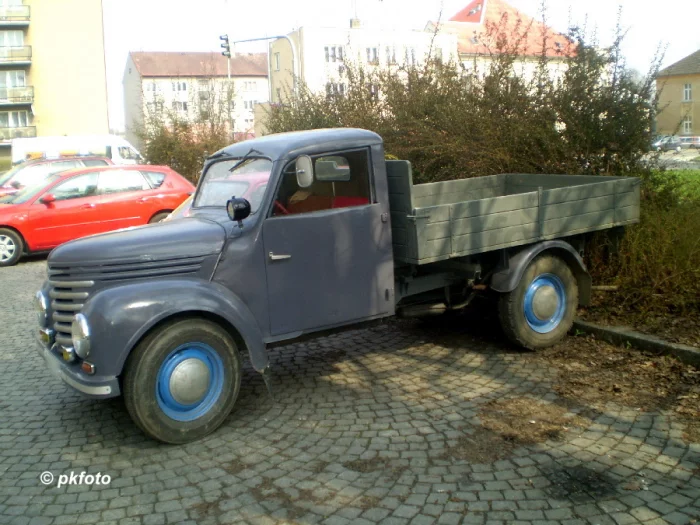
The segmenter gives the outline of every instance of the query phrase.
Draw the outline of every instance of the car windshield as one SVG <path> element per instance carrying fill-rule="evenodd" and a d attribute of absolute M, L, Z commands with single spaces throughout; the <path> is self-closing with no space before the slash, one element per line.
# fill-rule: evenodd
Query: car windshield
<path fill-rule="evenodd" d="M 44 179 L 27 186 L 23 188 L 15 194 L 0 199 L 0 203 L 11 204 L 21 204 L 30 200 L 43 191 L 48 186 L 60 178 L 60 175 L 56 174 L 55 175 L 51 175 Z"/>
<path fill-rule="evenodd" d="M 22 169 L 26 167 L 24 164 L 20 164 L 0 175 L 0 186 L 4 186 Z"/>
<path fill-rule="evenodd" d="M 242 197 L 248 199 L 251 204 L 251 213 L 255 213 L 259 207 L 262 200 L 262 193 L 267 184 L 272 168 L 272 162 L 268 159 L 251 157 L 245 159 L 237 158 L 229 159 L 215 163 L 205 173 L 199 188 L 194 205 L 195 208 L 206 207 L 218 207 L 225 208 L 227 201 L 233 197 Z"/>

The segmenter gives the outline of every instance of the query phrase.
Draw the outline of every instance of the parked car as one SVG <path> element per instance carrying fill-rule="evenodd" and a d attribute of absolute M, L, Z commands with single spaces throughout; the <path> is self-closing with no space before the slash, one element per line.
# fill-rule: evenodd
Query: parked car
<path fill-rule="evenodd" d="M 660 151 L 664 152 L 669 151 L 673 151 L 680 152 L 682 148 L 682 144 L 680 138 L 677 136 L 668 136 L 659 140 L 652 145 L 652 149 L 655 151 Z"/>
<path fill-rule="evenodd" d="M 91 157 L 76 157 L 49 159 L 42 159 L 29 161 L 19 164 L 7 172 L 0 176 L 0 197 L 2 197 L 13 194 L 27 186 L 38 184 L 52 174 L 83 167 L 100 167 L 114 164 L 110 159 L 103 157 Z"/>
<path fill-rule="evenodd" d="M 215 183 L 210 189 L 206 190 L 218 195 L 221 191 L 223 186 L 225 193 L 231 196 L 241 197 L 247 199 L 255 208 L 260 203 L 265 191 L 269 177 L 269 173 L 251 172 L 252 173 L 234 174 L 229 175 L 219 181 L 219 187 Z M 192 209 L 192 201 L 194 196 L 190 196 L 164 220 L 169 221 L 190 216 Z M 206 202 L 206 195 L 201 202 Z"/>
<path fill-rule="evenodd" d="M 700 136 L 689 136 L 680 138 L 681 146 L 684 149 L 700 149 Z"/>
<path fill-rule="evenodd" d="M 9 266 L 17 263 L 23 254 L 47 251 L 65 242 L 85 236 L 161 221 L 194 191 L 194 185 L 167 166 L 113 166 L 77 169 L 54 174 L 34 185 L 27 187 L 13 195 L 0 198 L 0 266 Z"/>
<path fill-rule="evenodd" d="M 386 160 L 381 136 L 361 129 L 326 129 L 272 135 L 228 146 L 206 160 L 189 218 L 77 240 L 56 248 L 48 258 L 49 278 L 35 296 L 39 350 L 49 369 L 74 389 L 96 399 L 123 395 L 129 415 L 149 436 L 170 443 L 187 443 L 210 433 L 225 421 L 236 402 L 243 379 L 242 354 L 270 386 L 270 348 L 278 343 L 397 315 L 413 317 L 463 309 L 481 292 L 497 297 L 499 317 L 505 333 L 514 343 L 533 350 L 561 342 L 571 327 L 578 306 L 589 304 L 592 282 L 581 257 L 588 234 L 639 222 L 640 180 L 632 177 L 537 174 L 503 174 L 414 185 L 409 161 Z M 269 180 L 260 201 L 251 203 L 234 188 L 246 167 Z"/>

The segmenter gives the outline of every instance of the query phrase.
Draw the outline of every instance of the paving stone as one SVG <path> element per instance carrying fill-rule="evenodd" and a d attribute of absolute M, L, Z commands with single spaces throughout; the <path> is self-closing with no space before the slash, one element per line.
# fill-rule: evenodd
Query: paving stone
<path fill-rule="evenodd" d="M 0 515 L 13 523 L 155 525 L 184 522 L 211 525 L 228 522 L 246 522 L 264 525 L 295 521 L 301 523 L 419 525 L 431 523 L 605 525 L 686 523 L 700 512 L 700 481 L 692 473 L 700 462 L 700 447 L 683 441 L 684 424 L 675 413 L 647 414 L 630 408 L 606 405 L 588 426 L 565 435 L 562 441 L 523 446 L 494 462 L 472 463 L 454 453 L 461 439 L 477 430 L 479 412 L 485 403 L 508 396 L 524 395 L 554 403 L 560 399 L 552 389 L 558 372 L 491 339 L 460 330 L 445 331 L 444 342 L 401 323 L 389 322 L 319 339 L 280 346 L 270 353 L 276 404 L 271 403 L 261 377 L 246 362 L 241 393 L 235 411 L 213 435 L 186 446 L 162 446 L 146 438 L 131 421 L 121 401 L 87 401 L 49 373 L 36 352 L 26 350 L 34 345 L 30 332 L 36 324 L 31 298 L 46 277 L 46 260 L 35 257 L 0 272 L 3 328 L 0 351 L 4 374 L 0 389 Z M 110 486 L 43 487 L 36 479 L 44 469 L 56 474 L 81 470 L 110 474 Z M 580 469 L 611 480 L 609 487 L 580 488 L 581 481 L 574 474 Z M 641 480 L 638 491 L 621 487 Z"/>

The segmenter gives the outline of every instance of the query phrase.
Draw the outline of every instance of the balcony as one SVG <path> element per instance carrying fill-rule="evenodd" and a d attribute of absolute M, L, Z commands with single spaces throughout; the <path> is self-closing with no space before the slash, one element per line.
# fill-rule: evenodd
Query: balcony
<path fill-rule="evenodd" d="M 0 140 L 5 141 L 9 141 L 15 138 L 31 138 L 36 137 L 36 126 L 29 126 L 27 127 L 0 128 Z"/>
<path fill-rule="evenodd" d="M 0 87 L 0 106 L 32 104 L 34 101 L 34 87 Z"/>
<path fill-rule="evenodd" d="M 0 6 L 0 27 L 25 27 L 29 25 L 30 19 L 30 6 L 24 5 L 13 5 L 9 6 Z"/>
<path fill-rule="evenodd" d="M 15 65 L 31 65 L 32 51 L 31 46 L 21 46 L 19 47 L 0 47 L 0 65 L 8 64 Z"/>

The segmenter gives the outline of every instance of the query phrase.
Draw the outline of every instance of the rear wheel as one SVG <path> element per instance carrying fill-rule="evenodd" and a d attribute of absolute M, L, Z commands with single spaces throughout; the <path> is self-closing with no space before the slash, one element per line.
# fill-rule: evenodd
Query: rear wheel
<path fill-rule="evenodd" d="M 529 349 L 543 348 L 555 344 L 565 337 L 572 325 L 578 303 L 578 289 L 576 279 L 566 262 L 556 256 L 542 255 L 533 260 L 527 268 L 518 285 L 512 292 L 503 294 L 499 299 L 499 319 L 505 333 L 512 342 Z"/>
<path fill-rule="evenodd" d="M 0 267 L 16 265 L 21 257 L 24 249 L 24 242 L 21 236 L 16 231 L 5 228 L 0 228 Z"/>
<path fill-rule="evenodd" d="M 124 379 L 124 397 L 127 410 L 137 425 L 150 437 L 167 443 L 180 444 L 196 440 L 212 432 L 221 425 L 233 408 L 239 392 L 242 375 L 241 358 L 235 341 L 223 328 L 212 322 L 201 319 L 185 319 L 165 325 L 152 333 L 135 348 L 127 362 Z"/>
<path fill-rule="evenodd" d="M 149 220 L 149 224 L 157 223 L 162 221 L 170 215 L 170 212 L 162 212 L 156 214 Z"/>

